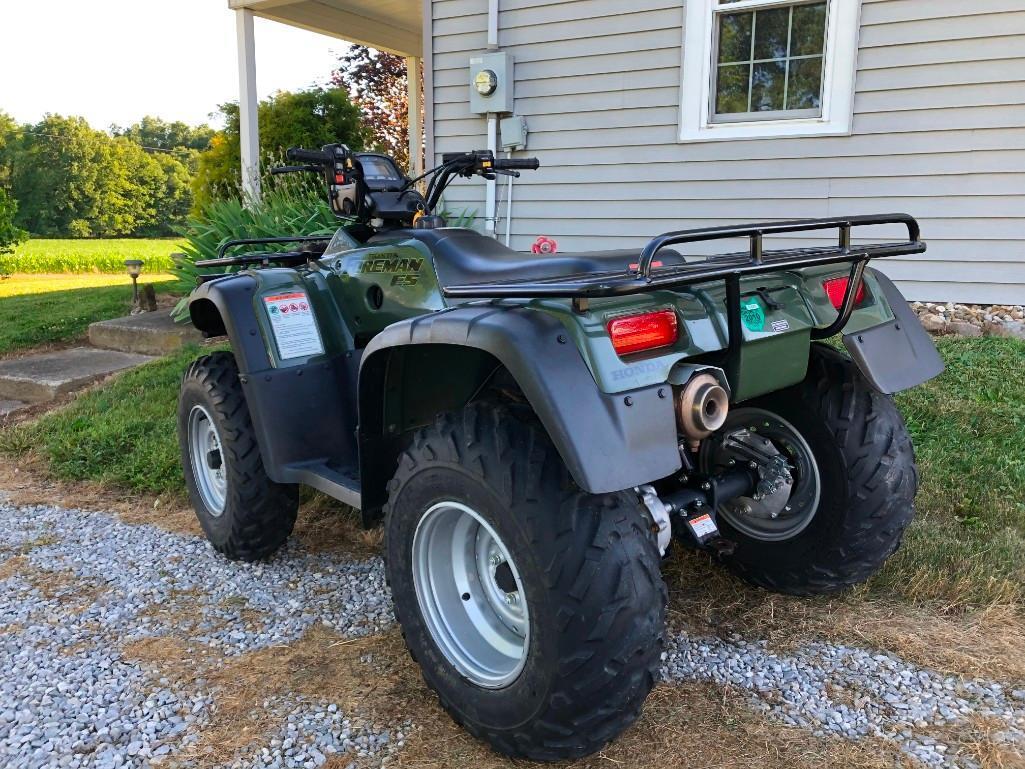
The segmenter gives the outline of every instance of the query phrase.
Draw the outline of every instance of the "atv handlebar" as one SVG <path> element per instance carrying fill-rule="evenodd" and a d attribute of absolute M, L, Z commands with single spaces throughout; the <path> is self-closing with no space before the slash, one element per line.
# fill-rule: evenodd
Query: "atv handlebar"
<path fill-rule="evenodd" d="M 517 159 L 509 158 L 507 159 L 498 159 L 494 160 L 493 168 L 496 170 L 538 170 L 540 166 L 540 161 L 536 158 L 527 158 Z"/>
<path fill-rule="evenodd" d="M 286 150 L 286 157 L 288 160 L 297 161 L 322 165 L 326 163 L 332 163 L 336 160 L 333 154 L 323 150 L 309 150 L 301 148 L 293 147 Z"/>

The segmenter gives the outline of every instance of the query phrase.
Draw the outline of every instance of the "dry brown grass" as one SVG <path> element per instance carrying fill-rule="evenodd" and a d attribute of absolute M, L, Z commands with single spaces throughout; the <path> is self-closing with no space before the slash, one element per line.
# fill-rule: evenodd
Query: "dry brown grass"
<path fill-rule="evenodd" d="M 368 530 L 363 528 L 360 513 L 354 509 L 318 492 L 311 492 L 301 506 L 293 535 L 311 552 L 330 552 L 350 554 L 360 558 L 380 554 L 384 531 L 379 526 Z"/>
<path fill-rule="evenodd" d="M 7 579 L 20 573 L 24 570 L 30 568 L 30 564 L 27 558 L 22 555 L 16 555 L 8 558 L 0 564 L 0 580 Z"/>
<path fill-rule="evenodd" d="M 464 766 L 485 769 L 545 766 L 499 756 L 458 727 L 443 711 L 406 652 L 398 632 L 361 639 L 346 639 L 319 626 L 295 643 L 231 658 L 190 647 L 178 640 L 163 638 L 140 641 L 125 648 L 125 655 L 181 682 L 203 677 L 216 693 L 213 721 L 200 732 L 200 740 L 167 766 L 193 761 L 200 768 L 233 761 L 280 729 L 280 718 L 270 717 L 261 704 L 267 699 L 286 694 L 334 701 L 353 722 L 395 726 L 412 717 L 416 725 L 390 765 L 419 769 L 445 769 Z M 556 764 L 564 769 L 666 767 L 753 769 L 815 769 L 840 765 L 856 769 L 879 769 L 901 765 L 902 758 L 889 746 L 869 739 L 855 743 L 832 738 L 816 738 L 807 731 L 771 724 L 750 708 L 746 693 L 705 684 L 659 687 L 653 692 L 638 723 L 600 754 L 579 761 Z M 352 756 L 335 756 L 325 765 L 330 769 L 348 766 Z"/>
<path fill-rule="evenodd" d="M 603 751 L 588 758 L 553 765 L 565 769 L 638 769 L 642 767 L 686 767 L 690 769 L 814 769 L 842 766 L 852 769 L 890 769 L 901 764 L 902 758 L 890 747 L 872 740 L 855 743 L 831 738 L 816 738 L 808 732 L 768 722 L 751 709 L 744 694 L 701 683 L 677 687 L 659 686 L 651 695 L 638 722 Z M 425 706 L 407 746 L 395 758 L 393 765 L 413 769 L 443 769 L 460 766 L 472 766 L 476 769 L 501 769 L 552 766 L 525 761 L 512 761 L 498 755 L 465 733 L 441 712 L 432 698 Z"/>
<path fill-rule="evenodd" d="M 1011 743 L 1000 736 L 1007 731 L 1007 724 L 999 719 L 991 717 L 969 716 L 965 721 L 957 724 L 927 730 L 929 735 L 951 746 L 952 751 L 948 752 L 948 756 L 966 757 L 976 762 L 984 769 L 1025 769 L 1025 747 L 1020 743 Z"/>
<path fill-rule="evenodd" d="M 413 705 L 397 687 L 396 667 L 401 643 L 396 634 L 348 640 L 319 625 L 293 644 L 268 648 L 236 657 L 224 657 L 199 644 L 192 646 L 173 638 L 152 638 L 128 645 L 124 651 L 125 657 L 142 663 L 161 675 L 170 676 L 183 684 L 203 677 L 215 695 L 215 708 L 211 722 L 200 731 L 200 740 L 181 753 L 169 766 L 194 762 L 199 768 L 216 766 L 241 756 L 248 747 L 264 743 L 270 734 L 281 728 L 281 718 L 272 716 L 262 707 L 265 700 L 286 695 L 315 699 L 329 698 L 337 704 L 356 726 L 362 721 L 380 725 L 406 719 Z"/>
<path fill-rule="evenodd" d="M 112 512 L 127 524 L 151 524 L 172 532 L 202 536 L 196 517 L 184 496 L 156 496 L 114 488 L 95 482 L 58 480 L 48 473 L 45 462 L 37 456 L 20 457 L 18 462 L 0 462 L 0 486 L 7 501 L 19 505 L 58 505 L 71 508 Z"/>
<path fill-rule="evenodd" d="M 813 639 L 843 642 L 889 651 L 918 664 L 955 675 L 1025 681 L 1025 657 L 1022 640 L 1025 636 L 1025 617 L 1017 607 L 997 604 L 971 611 L 932 605 L 911 605 L 872 598 L 865 588 L 834 597 L 802 598 L 776 595 L 747 585 L 727 573 L 704 554 L 690 552 L 673 555 L 664 571 L 670 594 L 670 626 L 698 635 L 728 636 L 734 632 L 748 638 L 766 639 L 775 649 L 786 650 Z"/>

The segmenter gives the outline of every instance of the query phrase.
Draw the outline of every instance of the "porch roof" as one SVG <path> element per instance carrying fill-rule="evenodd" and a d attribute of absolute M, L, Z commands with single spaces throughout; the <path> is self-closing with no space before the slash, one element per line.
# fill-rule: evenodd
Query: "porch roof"
<path fill-rule="evenodd" d="M 423 49 L 423 0 L 227 0 L 230 10 L 249 9 L 254 15 L 408 57 L 421 57 Z"/>

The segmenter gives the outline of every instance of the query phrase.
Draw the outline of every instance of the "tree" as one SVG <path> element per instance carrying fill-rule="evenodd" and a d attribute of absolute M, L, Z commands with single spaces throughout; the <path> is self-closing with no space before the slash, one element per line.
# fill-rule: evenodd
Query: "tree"
<path fill-rule="evenodd" d="M 14 119 L 0 109 L 0 185 L 7 184 L 10 176 L 10 161 L 9 157 L 8 146 L 16 137 L 17 125 Z"/>
<path fill-rule="evenodd" d="M 0 254 L 10 253 L 17 244 L 27 239 L 27 233 L 14 225 L 14 221 L 18 206 L 17 201 L 10 197 L 6 191 L 0 186 Z"/>
<path fill-rule="evenodd" d="M 110 128 L 112 136 L 125 136 L 143 147 L 165 150 L 191 150 L 202 151 L 207 149 L 215 132 L 213 128 L 205 125 L 194 127 L 180 121 L 168 122 L 154 116 L 145 116 L 137 123 L 125 128 L 114 125 Z"/>
<path fill-rule="evenodd" d="M 182 221 L 186 205 L 180 199 L 183 178 L 189 177 L 189 170 L 181 161 L 163 152 L 159 159 L 131 139 L 111 136 L 90 127 L 84 119 L 49 115 L 36 125 L 24 127 L 4 152 L 11 166 L 11 189 L 18 202 L 17 224 L 37 235 L 84 237 L 166 233 Z"/>
<path fill-rule="evenodd" d="M 316 87 L 298 92 L 279 92 L 258 104 L 258 113 L 261 157 L 268 162 L 279 162 L 288 146 L 318 147 L 331 143 L 344 143 L 354 149 L 363 149 L 365 130 L 362 125 L 359 110 L 351 103 L 344 89 Z M 219 107 L 226 126 L 212 137 L 209 148 L 200 155 L 194 185 L 195 198 L 194 209 L 202 208 L 215 198 L 239 195 L 240 188 L 240 120 L 238 103 L 226 103 Z"/>
<path fill-rule="evenodd" d="M 409 167 L 408 136 L 408 81 L 405 60 L 400 56 L 353 44 L 339 59 L 341 66 L 332 76 L 332 82 L 347 91 L 351 100 L 362 112 L 364 125 L 370 133 L 369 143 L 372 148 L 390 155 L 403 167 Z"/>

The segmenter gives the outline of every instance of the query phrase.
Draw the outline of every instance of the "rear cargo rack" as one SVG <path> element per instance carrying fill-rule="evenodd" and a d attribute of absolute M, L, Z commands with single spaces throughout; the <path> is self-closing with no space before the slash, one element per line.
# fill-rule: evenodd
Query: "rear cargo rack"
<path fill-rule="evenodd" d="M 532 298 L 553 297 L 572 298 L 578 308 L 590 298 L 622 296 L 683 287 L 716 280 L 725 280 L 731 346 L 739 343 L 741 336 L 740 301 L 740 278 L 747 276 L 814 266 L 843 263 L 851 264 L 850 278 L 837 319 L 827 327 L 813 330 L 813 338 L 825 338 L 839 332 L 849 319 L 865 267 L 870 259 L 922 253 L 926 250 L 917 221 L 910 215 L 899 213 L 838 218 L 812 219 L 694 229 L 665 233 L 651 240 L 642 251 L 636 269 L 565 276 L 538 280 L 519 280 L 449 286 L 443 289 L 445 296 L 451 298 Z M 689 264 L 657 268 L 655 258 L 661 249 L 674 245 L 747 237 L 749 250 L 713 255 Z M 764 250 L 763 236 L 837 229 L 837 245 L 790 249 Z M 908 237 L 906 241 L 851 245 L 852 230 L 857 227 L 900 223 L 907 228 Z"/>

